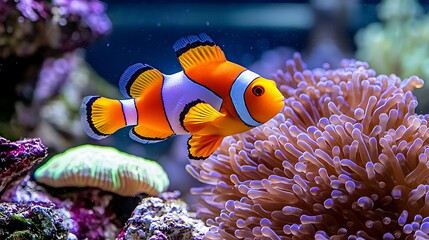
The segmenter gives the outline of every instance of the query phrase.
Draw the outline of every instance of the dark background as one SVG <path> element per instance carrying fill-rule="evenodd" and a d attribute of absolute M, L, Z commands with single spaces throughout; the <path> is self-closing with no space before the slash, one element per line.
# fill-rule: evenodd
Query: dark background
<path fill-rule="evenodd" d="M 119 1 L 106 1 L 108 8 L 107 12 L 113 23 L 112 33 L 107 37 L 91 45 L 87 52 L 87 59 L 99 74 L 110 82 L 116 84 L 123 70 L 128 66 L 136 62 L 147 63 L 158 68 L 165 73 L 170 74 L 181 70 L 173 51 L 172 46 L 178 38 L 188 35 L 203 32 L 209 34 L 224 51 L 228 59 L 243 65 L 248 66 L 260 57 L 262 52 L 280 46 L 287 46 L 301 52 L 317 38 L 312 40 L 309 34 L 318 21 L 309 1 L 203 1 L 169 1 L 146 1 L 132 0 L 117 2 Z M 365 0 L 361 1 L 345 0 L 351 3 L 351 8 L 345 13 L 346 22 L 345 43 L 352 51 L 354 47 L 353 37 L 357 29 L 377 20 L 376 11 L 376 1 Z M 324 17 L 331 17 L 328 11 Z M 324 2 L 333 2 L 328 0 Z"/>

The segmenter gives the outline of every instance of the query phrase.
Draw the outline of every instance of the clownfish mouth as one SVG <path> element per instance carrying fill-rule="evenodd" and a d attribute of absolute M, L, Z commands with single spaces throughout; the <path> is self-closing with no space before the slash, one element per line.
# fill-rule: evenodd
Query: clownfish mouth
<path fill-rule="evenodd" d="M 274 100 L 274 105 L 281 109 L 283 108 L 285 104 L 283 95 L 282 97 L 276 98 Z"/>
<path fill-rule="evenodd" d="M 281 97 L 276 98 L 275 97 L 274 102 L 283 102 L 284 101 L 284 97 L 283 96 Z"/>

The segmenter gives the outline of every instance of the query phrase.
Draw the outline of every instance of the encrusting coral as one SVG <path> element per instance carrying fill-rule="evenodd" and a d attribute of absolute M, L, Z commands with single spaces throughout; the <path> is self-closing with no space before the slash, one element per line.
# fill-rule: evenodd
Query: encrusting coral
<path fill-rule="evenodd" d="M 200 196 L 199 216 L 206 220 L 211 229 L 206 235 L 206 239 L 241 239 L 245 238 L 264 239 L 395 239 L 429 238 L 429 140 L 428 115 L 419 115 L 415 113 L 417 102 L 411 91 L 423 85 L 423 81 L 417 77 L 402 80 L 394 75 L 378 75 L 364 62 L 345 59 L 339 69 L 319 68 L 308 71 L 298 55 L 287 61 L 285 70 L 279 70 L 274 77 L 285 98 L 285 109 L 266 124 L 245 133 L 226 138 L 217 152 L 205 161 L 191 163 L 186 168 L 192 175 L 209 186 L 191 189 L 192 193 Z"/>
<path fill-rule="evenodd" d="M 168 177 L 162 168 L 158 163 L 139 157 L 122 152 L 112 147 L 108 147 L 89 145 L 83 145 L 78 147 L 72 148 L 63 153 L 55 155 L 35 171 L 34 176 L 36 180 L 49 186 L 56 187 L 95 187 L 124 196 L 132 196 L 142 193 L 146 193 L 152 195 L 157 195 L 167 189 L 169 182 Z"/>
<path fill-rule="evenodd" d="M 12 188 L 18 184 L 28 173 L 32 166 L 42 160 L 47 154 L 47 149 L 42 143 L 40 139 L 24 139 L 14 142 L 12 142 L 0 136 L 0 195 L 9 188 Z"/>
<path fill-rule="evenodd" d="M 68 232 L 68 230 L 63 221 L 62 215 L 57 212 L 53 204 L 45 203 L 28 203 L 24 204 L 16 203 L 0 203 L 0 239 L 11 240 L 23 240 L 34 239 L 43 240 L 54 239 L 63 240 L 72 239 Z"/>

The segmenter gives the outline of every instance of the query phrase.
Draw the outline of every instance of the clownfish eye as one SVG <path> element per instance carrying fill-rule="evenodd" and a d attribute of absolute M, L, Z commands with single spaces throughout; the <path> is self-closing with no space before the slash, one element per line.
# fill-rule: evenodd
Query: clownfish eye
<path fill-rule="evenodd" d="M 252 93 L 256 96 L 260 96 L 264 94 L 265 90 L 262 86 L 254 86 L 252 89 Z"/>

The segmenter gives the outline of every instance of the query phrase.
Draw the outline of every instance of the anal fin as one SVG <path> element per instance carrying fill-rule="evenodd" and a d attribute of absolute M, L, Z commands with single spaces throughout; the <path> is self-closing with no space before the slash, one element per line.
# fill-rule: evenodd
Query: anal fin
<path fill-rule="evenodd" d="M 188 157 L 191 159 L 197 160 L 201 160 L 205 159 L 215 152 L 216 150 L 221 144 L 224 137 L 223 136 L 213 135 L 194 135 L 189 138 L 188 143 Z"/>
<path fill-rule="evenodd" d="M 165 133 L 142 126 L 139 125 L 131 129 L 129 134 L 131 138 L 132 139 L 140 143 L 147 144 L 156 143 L 164 140 L 173 135 L 166 133 Z"/>

